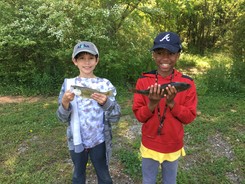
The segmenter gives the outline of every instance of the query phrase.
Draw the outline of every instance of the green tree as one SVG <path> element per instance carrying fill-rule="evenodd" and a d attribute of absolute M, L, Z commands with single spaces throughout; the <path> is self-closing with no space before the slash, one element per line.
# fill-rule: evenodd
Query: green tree
<path fill-rule="evenodd" d="M 244 2 L 242 7 L 241 5 L 241 13 L 239 17 L 234 21 L 234 25 L 231 33 L 232 37 L 231 42 L 229 42 L 232 47 L 232 51 L 234 58 L 232 65 L 232 74 L 234 77 L 234 79 L 238 80 L 242 83 L 245 84 L 244 72 L 245 70 L 245 37 L 243 36 L 245 32 L 245 26 L 244 28 L 245 20 L 245 12 L 244 14 L 245 8 L 245 4 Z"/>
<path fill-rule="evenodd" d="M 96 75 L 108 78 L 116 85 L 134 82 L 141 72 L 149 70 L 154 67 L 149 49 L 152 45 L 153 39 L 160 31 L 174 31 L 180 34 L 183 41 L 184 51 L 195 51 L 202 54 L 208 49 L 219 48 L 229 44 L 229 40 L 237 40 L 239 44 L 238 55 L 243 55 L 244 41 L 230 34 L 232 29 L 242 34 L 243 28 L 244 16 L 240 15 L 242 11 L 242 0 L 233 1 L 229 0 L 202 0 L 198 1 L 190 0 L 135 0 L 131 1 L 127 0 L 94 0 L 96 1 L 83 0 L 82 4 L 80 0 L 65 0 L 61 1 L 53 0 L 1 0 L 0 5 L 0 70 L 1 84 L 7 93 L 10 89 L 17 93 L 34 92 L 38 94 L 57 94 L 63 79 L 66 77 L 72 77 L 78 74 L 76 69 L 71 62 L 71 55 L 73 47 L 78 40 L 88 40 L 94 42 L 99 48 L 101 54 L 100 57 L 101 62 L 96 70 Z"/>

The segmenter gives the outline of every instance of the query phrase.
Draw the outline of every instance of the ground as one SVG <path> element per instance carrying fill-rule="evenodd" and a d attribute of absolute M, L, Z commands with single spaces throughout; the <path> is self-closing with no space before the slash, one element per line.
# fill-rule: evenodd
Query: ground
<path fill-rule="evenodd" d="M 41 97 L 30 97 L 14 96 L 0 96 L 0 104 L 7 103 L 18 103 L 27 101 L 31 102 L 35 102 L 41 99 L 39 98 Z"/>
<path fill-rule="evenodd" d="M 231 146 L 226 139 L 222 138 L 222 136 L 218 133 L 214 136 L 209 137 L 208 142 L 210 143 L 210 147 L 205 151 L 213 153 L 213 158 L 215 158 L 224 155 L 232 162 L 234 158 L 234 154 Z M 120 124 L 126 123 L 130 121 L 134 123 L 130 127 L 126 126 L 128 128 L 123 129 L 123 133 L 118 136 L 114 136 L 118 145 L 115 146 L 120 146 L 120 141 L 125 140 L 120 138 L 133 139 L 138 136 L 139 136 L 141 127 L 140 123 L 136 122 L 137 120 L 130 116 L 125 116 L 120 119 Z M 138 184 L 131 179 L 128 175 L 124 174 L 123 170 L 123 166 L 118 162 L 116 158 L 112 156 L 110 164 L 110 172 L 114 183 L 119 184 Z M 35 102 L 41 99 L 43 97 L 33 97 L 11 96 L 0 96 L 0 104 L 7 103 L 19 103 L 28 101 L 29 102 Z M 182 169 L 187 170 L 193 165 L 200 161 L 200 157 L 199 159 L 196 153 L 191 155 L 187 155 L 184 160 L 180 163 L 179 167 Z M 96 184 L 97 182 L 96 178 L 95 173 L 90 162 L 87 169 L 87 184 Z M 234 184 L 239 184 L 239 181 L 241 181 L 241 176 L 238 175 L 236 170 L 233 172 L 225 174 L 230 180 Z M 191 139 L 188 134 L 185 137 L 185 142 L 187 143 L 186 147 L 188 148 L 188 141 Z M 66 161 L 70 164 L 72 164 L 70 159 Z M 202 114 L 199 111 L 198 115 Z"/>
<path fill-rule="evenodd" d="M 112 156 L 112 158 L 110 162 L 110 171 L 113 181 L 117 181 L 113 183 L 120 184 L 136 184 L 130 177 L 123 173 L 123 168 L 117 160 Z M 0 96 L 0 104 L 11 103 L 31 102 L 36 102 L 42 99 L 44 97 L 31 97 L 13 96 Z M 92 165 L 89 162 L 87 170 L 87 184 L 97 184 L 97 181 L 95 173 Z M 20 152 L 25 151 L 25 146 L 23 145 L 21 145 L 19 149 Z M 69 160 L 68 158 L 67 163 L 72 165 L 72 162 L 70 158 Z"/>

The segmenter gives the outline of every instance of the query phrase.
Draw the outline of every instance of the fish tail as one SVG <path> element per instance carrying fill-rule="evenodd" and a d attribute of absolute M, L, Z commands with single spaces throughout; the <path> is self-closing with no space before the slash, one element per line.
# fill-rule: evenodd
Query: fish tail
<path fill-rule="evenodd" d="M 144 95 L 148 95 L 149 94 L 149 90 L 142 90 L 132 89 L 131 91 L 134 93 L 143 94 Z"/>
<path fill-rule="evenodd" d="M 134 93 L 138 93 L 138 90 L 136 89 L 130 89 L 130 91 Z"/>
<path fill-rule="evenodd" d="M 105 95 L 109 96 L 113 96 L 113 90 L 111 90 L 105 93 L 107 94 Z"/>
<path fill-rule="evenodd" d="M 134 93 L 138 93 L 138 90 L 133 88 L 128 88 L 128 91 Z"/>

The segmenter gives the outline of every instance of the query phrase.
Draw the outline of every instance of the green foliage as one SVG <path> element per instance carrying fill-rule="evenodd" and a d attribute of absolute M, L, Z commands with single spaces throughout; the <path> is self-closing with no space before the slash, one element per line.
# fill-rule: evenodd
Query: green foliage
<path fill-rule="evenodd" d="M 38 94 L 41 94 L 52 95 L 52 91 L 56 89 L 60 88 L 60 83 L 58 86 L 55 82 L 54 84 L 54 81 L 57 81 L 56 76 L 49 76 L 49 75 L 45 73 L 42 75 L 35 75 L 34 79 L 33 80 L 33 85 L 37 90 Z"/>
<path fill-rule="evenodd" d="M 230 42 L 229 42 L 232 46 L 232 50 L 235 58 L 244 62 L 245 60 L 245 40 L 244 36 L 240 36 L 243 35 L 245 31 L 245 27 L 243 26 L 245 23 L 245 2 L 242 2 L 244 3 L 240 6 L 238 7 L 240 8 L 239 11 L 240 13 L 238 17 L 234 22 L 234 26 L 232 28 L 231 38 L 232 38 Z"/>
<path fill-rule="evenodd" d="M 193 0 L 189 1 L 179 1 L 180 7 L 185 9 L 182 14 L 178 18 L 177 23 L 181 25 L 179 30 L 182 31 L 182 35 L 183 39 L 187 41 L 189 49 L 193 53 L 200 54 L 204 54 L 206 49 L 221 47 L 224 42 L 224 37 L 232 25 L 232 19 L 236 19 L 239 15 L 240 10 L 239 9 L 242 5 L 243 1 L 229 1 L 225 0 L 219 1 L 218 0 L 212 1 L 214 0 L 198 1 Z"/>
<path fill-rule="evenodd" d="M 199 60 L 196 60 L 195 56 L 190 55 L 185 53 L 181 53 L 181 56 L 179 60 L 176 64 L 176 68 L 181 69 L 187 69 L 187 70 L 191 68 L 197 67 L 197 65 L 199 62 Z"/>
<path fill-rule="evenodd" d="M 209 69 L 207 71 L 204 75 L 204 81 L 206 84 L 209 92 L 220 92 L 222 93 L 229 94 L 241 92 L 241 83 L 236 78 L 232 78 L 232 76 L 229 69 L 222 63 L 219 63 L 215 64 Z"/>
<path fill-rule="evenodd" d="M 244 41 L 240 36 L 244 31 L 244 10 L 244 4 L 242 0 L 234 1 L 182 1 L 178 0 L 168 1 L 157 0 L 153 1 L 113 1 L 97 0 L 92 2 L 87 0 L 79 1 L 34 0 L 15 0 L 9 1 L 5 0 L 0 2 L 0 78 L 0 93 L 25 94 L 30 90 L 32 94 L 56 94 L 62 82 L 65 77 L 75 77 L 78 73 L 77 68 L 71 63 L 71 55 L 73 47 L 78 40 L 87 40 L 92 41 L 98 46 L 100 53 L 100 63 L 96 70 L 96 75 L 110 79 L 116 85 L 135 82 L 141 73 L 154 68 L 149 49 L 152 45 L 154 36 L 161 31 L 174 31 L 180 34 L 183 41 L 184 50 L 187 54 L 194 50 L 199 54 L 204 55 L 207 49 L 227 47 L 227 52 L 234 54 L 236 62 L 233 63 L 233 77 L 240 78 L 241 74 L 239 69 L 244 61 Z M 202 66 L 194 57 L 188 54 L 179 62 L 178 67 L 186 69 Z M 232 49 L 226 45 L 233 45 Z"/>
<path fill-rule="evenodd" d="M 231 94 L 240 93 L 244 92 L 244 77 L 242 77 L 245 66 L 244 62 L 239 61 L 235 60 L 226 53 L 222 52 L 214 53 L 209 52 L 204 56 L 197 55 L 193 55 L 186 53 L 182 53 L 180 59 L 177 63 L 177 69 L 178 69 L 191 76 L 195 79 L 197 90 L 198 95 L 205 95 L 209 93 L 218 92 L 225 94 Z"/>
<path fill-rule="evenodd" d="M 202 96 L 207 94 L 208 90 L 208 86 L 207 83 L 206 85 L 207 81 L 205 81 L 204 77 L 200 76 L 202 77 L 198 76 L 198 78 L 197 76 L 195 80 L 196 88 L 198 96 Z"/>
<path fill-rule="evenodd" d="M 245 82 L 244 74 L 245 68 L 245 61 L 237 60 L 239 59 L 234 59 L 233 63 L 232 61 L 231 70 L 231 75 L 233 79 L 238 81 L 242 83 L 244 86 Z"/>
<path fill-rule="evenodd" d="M 245 4 L 243 1 L 243 4 L 240 8 L 241 13 L 239 17 L 236 19 L 235 24 L 232 30 L 232 37 L 231 41 L 233 57 L 234 58 L 232 64 L 231 69 L 232 67 L 232 74 L 234 78 L 235 78 L 243 84 L 245 84 L 244 72 L 245 70 L 245 39 L 243 35 L 245 31 L 245 27 L 243 26 L 245 23 L 245 14 L 244 12 L 245 8 Z"/>

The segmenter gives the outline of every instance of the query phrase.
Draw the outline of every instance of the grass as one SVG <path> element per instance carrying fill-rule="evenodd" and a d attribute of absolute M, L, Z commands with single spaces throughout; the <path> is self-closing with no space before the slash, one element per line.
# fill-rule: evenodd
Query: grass
<path fill-rule="evenodd" d="M 23 184 L 30 183 L 70 183 L 72 167 L 67 150 L 65 132 L 66 126 L 57 121 L 55 114 L 57 106 L 56 98 L 49 98 L 34 102 L 29 102 L 5 104 L 0 104 L 0 119 L 1 131 L 0 138 L 1 142 L 0 151 L 1 154 L 0 159 L 1 163 L 0 172 L 0 183 L 4 183 L 8 184 L 13 183 Z M 199 104 L 198 109 L 201 113 L 193 123 L 185 127 L 186 134 L 185 137 L 187 156 L 180 159 L 178 178 L 178 183 L 187 184 L 204 183 L 202 184 L 219 183 L 244 183 L 245 169 L 244 165 L 245 161 L 245 117 L 244 96 L 222 96 L 220 93 L 206 96 L 199 96 Z M 120 143 L 120 146 L 115 145 L 113 157 L 121 163 L 124 172 L 132 178 L 135 183 L 140 183 L 141 175 L 141 161 L 139 153 L 140 135 L 134 128 L 141 125 L 135 121 L 131 111 L 131 98 L 118 99 L 123 109 L 123 116 L 118 124 L 113 125 L 114 143 Z M 131 132 L 131 135 L 125 132 Z"/>
<path fill-rule="evenodd" d="M 1 104 L 0 107 L 1 116 L 0 120 L 2 129 L 0 134 L 1 144 L 0 151 L 1 155 L 0 159 L 1 163 L 0 172 L 0 183 L 41 183 L 39 184 L 48 183 L 69 183 L 70 177 L 71 165 L 67 162 L 68 154 L 66 146 L 65 129 L 65 125 L 58 122 L 55 116 L 55 110 L 57 106 L 56 101 L 48 99 L 33 103 L 21 103 Z"/>
<path fill-rule="evenodd" d="M 192 184 L 200 183 L 204 184 L 217 183 L 245 183 L 244 177 L 245 175 L 245 118 L 244 95 L 230 96 L 213 93 L 205 96 L 199 96 L 199 101 L 198 110 L 200 114 L 193 123 L 186 126 L 185 129 L 185 145 L 187 156 L 180 159 L 178 177 L 178 183 L 185 184 Z M 139 140 L 136 138 L 127 141 L 123 140 L 124 144 L 121 149 L 118 150 L 119 157 L 125 167 L 125 172 L 131 174 L 132 178 L 136 176 L 135 182 L 140 183 L 141 174 L 140 159 L 137 154 L 139 146 Z M 119 129 L 124 134 L 125 130 L 136 124 L 132 121 L 122 121 L 123 126 Z M 160 176 L 158 179 L 158 183 L 160 183 Z"/>
<path fill-rule="evenodd" d="M 222 92 L 222 87 L 230 83 L 230 78 L 222 78 L 224 71 L 218 67 L 213 70 L 209 70 L 209 74 L 198 76 L 210 68 L 210 64 L 214 61 L 221 62 L 220 55 L 212 55 L 213 59 L 199 56 L 192 57 L 186 53 L 183 57 L 179 67 L 186 69 L 187 73 L 193 74 L 197 84 L 198 98 L 198 108 L 199 114 L 195 121 L 185 127 L 185 148 L 188 155 L 180 159 L 178 174 L 178 184 L 214 184 L 218 183 L 225 184 L 245 184 L 245 112 L 244 103 L 245 99 L 244 94 L 245 87 L 232 83 L 231 87 L 243 88 L 243 92 L 232 94 L 229 90 L 231 86 L 225 86 L 227 90 Z M 27 184 L 31 183 L 40 184 L 59 184 L 71 183 L 72 166 L 67 147 L 66 138 L 66 125 L 57 121 L 55 113 L 57 108 L 57 97 L 48 97 L 34 102 L 26 101 L 19 103 L 0 104 L 0 124 L 1 128 L 0 137 L 0 183 L 9 184 Z M 141 124 L 136 121 L 131 109 L 132 103 L 132 94 L 127 91 L 122 87 L 118 88 L 118 100 L 122 109 L 122 116 L 119 123 L 112 125 L 113 130 L 114 144 L 112 164 L 114 164 L 111 168 L 117 170 L 117 167 L 121 167 L 123 172 L 132 179 L 133 184 L 141 184 L 141 158 L 139 153 L 140 139 L 140 130 Z M 114 176 L 114 183 L 122 184 L 123 179 L 119 181 Z M 226 59 L 224 64 L 229 63 L 229 59 Z M 159 174 L 157 184 L 161 181 Z M 218 92 L 211 92 L 207 90 L 215 91 L 216 87 Z M 90 168 L 87 172 L 94 172 Z M 213 86 L 218 83 L 220 86 Z M 204 81 L 203 76 L 206 77 Z"/>
<path fill-rule="evenodd" d="M 199 177 L 192 177 L 189 179 L 189 183 L 195 183 L 195 181 L 204 181 L 201 183 L 236 183 L 231 176 L 239 176 L 234 180 L 239 180 L 240 183 L 244 183 L 244 179 L 245 169 L 242 163 L 245 163 L 245 146 L 244 127 L 245 123 L 244 116 L 245 109 L 243 107 L 244 97 L 234 96 L 232 97 L 222 96 L 218 94 L 211 96 L 203 96 L 199 97 L 199 109 L 201 113 L 197 118 L 193 124 L 186 126 L 186 131 L 187 153 L 191 154 L 186 157 L 188 162 L 190 157 L 195 158 L 190 172 Z M 184 172 L 187 169 L 183 166 L 183 176 L 189 172 Z M 182 163 L 186 163 L 184 158 Z M 240 152 L 236 150 L 244 150 Z M 179 177 L 181 177 L 181 173 Z"/>

